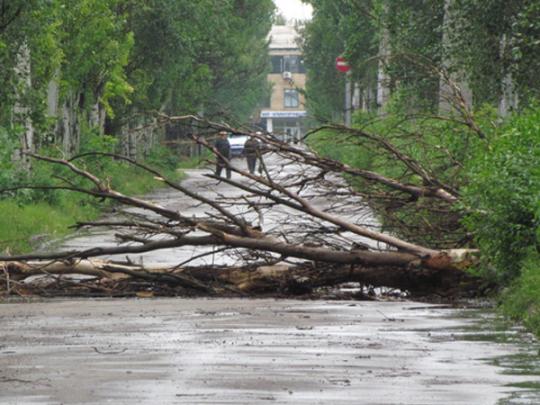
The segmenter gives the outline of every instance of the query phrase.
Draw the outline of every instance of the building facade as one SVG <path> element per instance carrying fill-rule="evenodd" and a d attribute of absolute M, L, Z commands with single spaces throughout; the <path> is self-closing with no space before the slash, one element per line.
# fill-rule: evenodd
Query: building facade
<path fill-rule="evenodd" d="M 272 68 L 267 80 L 272 84 L 272 91 L 270 100 L 260 113 L 260 120 L 264 125 L 267 131 L 287 141 L 298 141 L 304 133 L 304 123 L 306 114 L 304 98 L 301 91 L 305 87 L 306 75 L 301 52 L 296 42 L 298 35 L 294 27 L 288 26 L 273 26 L 270 35 L 270 53 Z"/>

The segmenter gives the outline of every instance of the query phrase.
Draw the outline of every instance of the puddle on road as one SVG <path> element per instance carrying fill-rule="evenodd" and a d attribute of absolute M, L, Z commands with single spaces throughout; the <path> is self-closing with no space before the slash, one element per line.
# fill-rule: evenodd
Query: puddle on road
<path fill-rule="evenodd" d="M 273 401 L 284 404 L 422 404 L 501 405 L 540 404 L 540 374 L 539 343 L 522 329 L 505 324 L 489 310 L 460 309 L 403 302 L 365 302 L 216 299 L 153 299 L 149 300 L 119 300 L 65 301 L 0 305 L 4 316 L 0 338 L 3 343 L 0 360 L 6 367 L 0 370 L 0 403 L 7 398 L 21 404 L 58 403 L 60 395 L 68 403 L 99 404 L 115 392 L 113 400 L 153 404 L 231 403 L 252 405 Z M 57 370 L 50 387 L 33 384 L 50 377 L 50 370 Z M 30 386 L 39 399 L 35 402 L 25 397 Z M 29 382 L 16 385 L 7 382 L 14 379 Z M 41 401 L 41 394 L 50 395 L 49 400 Z M 34 366 L 46 364 L 50 367 L 38 369 Z M 366 403 L 354 399 L 365 398 Z"/>
<path fill-rule="evenodd" d="M 501 368 L 501 374 L 512 376 L 522 376 L 524 381 L 505 384 L 510 388 L 518 388 L 519 390 L 511 393 L 508 397 L 498 401 L 496 405 L 540 404 L 540 380 L 531 378 L 540 376 L 540 342 L 530 333 L 523 328 L 512 324 L 489 310 L 482 309 L 478 310 L 469 310 L 456 314 L 459 318 L 472 321 L 470 325 L 447 331 L 451 340 L 493 343 L 503 345 L 512 345 L 518 348 L 518 353 L 505 355 L 483 359 L 490 365 Z"/>

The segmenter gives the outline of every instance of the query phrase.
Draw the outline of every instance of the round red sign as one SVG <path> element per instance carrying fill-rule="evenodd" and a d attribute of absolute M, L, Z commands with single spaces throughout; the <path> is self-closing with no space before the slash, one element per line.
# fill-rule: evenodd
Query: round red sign
<path fill-rule="evenodd" d="M 345 73 L 349 71 L 350 69 L 350 65 L 349 65 L 347 60 L 343 57 L 339 56 L 336 59 L 336 66 L 337 70 L 338 70 Z"/>

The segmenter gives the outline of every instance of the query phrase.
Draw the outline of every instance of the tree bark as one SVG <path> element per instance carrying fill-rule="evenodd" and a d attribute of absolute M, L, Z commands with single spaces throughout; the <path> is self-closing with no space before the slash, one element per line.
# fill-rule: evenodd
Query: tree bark
<path fill-rule="evenodd" d="M 23 130 L 20 137 L 20 156 L 16 157 L 20 159 L 21 165 L 27 172 L 31 169 L 31 163 L 26 153 L 34 151 L 34 128 L 31 116 L 31 108 L 29 105 L 29 98 L 32 87 L 31 64 L 31 57 L 30 50 L 26 42 L 23 42 L 17 55 L 17 63 L 15 69 L 16 77 L 19 83 L 19 88 L 16 95 L 16 100 L 14 108 L 14 122 L 22 126 Z"/>
<path fill-rule="evenodd" d="M 152 283 L 158 291 L 160 286 L 192 290 L 199 294 L 212 294 L 257 295 L 263 294 L 280 295 L 299 295 L 312 294 L 317 288 L 338 286 L 343 283 L 355 282 L 371 288 L 383 287 L 397 289 L 408 292 L 414 296 L 440 295 L 469 293 L 478 287 L 480 281 L 455 268 L 429 269 L 420 266 L 412 267 L 385 265 L 370 267 L 354 264 L 349 265 L 327 264 L 318 262 L 293 265 L 287 264 L 235 266 L 213 266 L 179 268 L 172 270 L 168 268 L 145 268 L 128 263 L 121 264 L 102 260 L 80 260 L 9 262 L 0 262 L 0 269 L 4 269 L 4 280 L 8 274 L 10 282 L 19 285 L 21 281 L 33 276 L 44 275 L 49 277 L 51 283 L 55 281 L 51 276 L 81 275 L 91 277 L 84 279 L 79 278 L 75 285 L 80 289 L 87 285 L 104 285 L 114 283 L 123 283 L 127 285 L 141 281 Z M 32 288 L 33 282 L 25 282 L 25 288 Z M 43 285 L 43 279 L 36 284 Z M 130 289 L 133 293 L 138 291 Z"/>
<path fill-rule="evenodd" d="M 445 0 L 444 3 L 443 31 L 442 44 L 443 49 L 442 54 L 442 65 L 443 73 L 440 78 L 439 85 L 439 113 L 442 115 L 447 115 L 457 111 L 463 115 L 463 111 L 469 111 L 472 109 L 473 95 L 463 71 L 455 71 L 454 66 L 454 62 L 450 45 L 451 29 L 455 29 L 453 22 L 452 8 L 455 0 Z"/>

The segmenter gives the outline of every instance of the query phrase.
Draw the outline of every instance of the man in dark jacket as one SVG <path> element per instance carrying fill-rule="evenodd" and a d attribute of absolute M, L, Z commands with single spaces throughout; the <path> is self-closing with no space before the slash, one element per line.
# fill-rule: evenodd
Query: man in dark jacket
<path fill-rule="evenodd" d="M 227 131 L 219 131 L 218 138 L 214 144 L 214 146 L 221 156 L 217 156 L 215 174 L 220 178 L 222 170 L 225 167 L 226 171 L 227 180 L 231 178 L 231 170 L 227 163 L 224 159 L 230 160 L 230 144 L 227 138 Z"/>
<path fill-rule="evenodd" d="M 257 159 L 260 153 L 259 148 L 259 143 L 258 139 L 251 135 L 244 145 L 244 155 L 246 156 L 248 169 L 252 175 L 255 171 Z M 261 134 L 258 131 L 257 134 Z"/>

